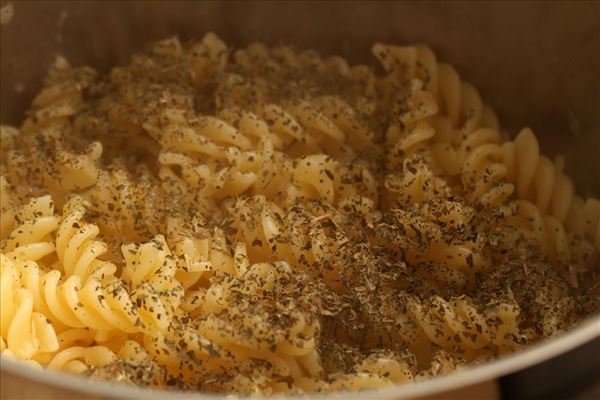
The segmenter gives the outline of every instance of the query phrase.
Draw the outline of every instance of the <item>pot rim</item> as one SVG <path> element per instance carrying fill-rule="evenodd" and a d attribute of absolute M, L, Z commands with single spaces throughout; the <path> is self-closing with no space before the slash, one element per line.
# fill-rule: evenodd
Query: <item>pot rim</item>
<path fill-rule="evenodd" d="M 467 368 L 450 374 L 425 381 L 396 385 L 377 390 L 371 390 L 358 393 L 343 393 L 346 399 L 387 398 L 410 398 L 433 395 L 495 379 L 548 360 L 600 337 L 600 315 L 595 315 L 580 323 L 577 327 L 558 337 L 536 343 L 520 352 L 501 357 L 497 360 L 485 365 Z M 90 386 L 90 381 L 84 377 L 46 370 L 42 371 L 34 369 L 24 364 L 3 357 L 0 363 L 0 370 L 40 383 L 44 383 L 59 388 L 68 389 L 92 395 L 98 395 L 114 399 L 163 399 L 167 396 L 174 400 L 199 400 L 222 399 L 226 396 L 196 392 L 179 392 L 132 387 L 111 382 L 95 381 Z M 307 397 L 275 395 L 268 398 L 277 399 L 305 398 Z M 310 398 L 319 399 L 328 397 L 327 395 L 314 395 Z M 227 396 L 229 398 L 243 398 L 246 396 Z"/>

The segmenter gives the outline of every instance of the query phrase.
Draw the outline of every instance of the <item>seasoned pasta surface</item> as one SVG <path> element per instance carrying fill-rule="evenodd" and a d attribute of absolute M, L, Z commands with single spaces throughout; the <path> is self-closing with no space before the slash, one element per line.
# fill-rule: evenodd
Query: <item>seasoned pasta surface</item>
<path fill-rule="evenodd" d="M 567 330 L 586 316 L 600 312 L 600 200 L 578 196 L 564 170 L 564 159 L 542 156 L 535 134 L 527 127 L 513 136 L 502 130 L 493 110 L 483 103 L 477 90 L 425 46 L 373 45 L 377 66 L 349 65 L 343 58 L 258 43 L 237 50 L 226 46 L 217 36 L 208 33 L 202 40 L 183 43 L 174 37 L 155 43 L 103 77 L 89 67 L 74 67 L 58 56 L 20 128 L 1 126 L 1 355 L 32 365 L 140 386 L 241 394 L 310 393 L 368 389 L 425 379 L 486 362 Z"/>

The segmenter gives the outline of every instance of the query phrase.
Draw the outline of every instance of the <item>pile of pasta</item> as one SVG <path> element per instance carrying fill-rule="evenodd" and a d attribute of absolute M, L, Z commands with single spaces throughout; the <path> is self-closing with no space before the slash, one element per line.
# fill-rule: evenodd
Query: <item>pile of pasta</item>
<path fill-rule="evenodd" d="M 254 43 L 238 50 L 229 48 L 215 35 L 207 34 L 202 40 L 182 43 L 175 37 L 155 43 L 103 77 L 88 67 L 73 67 L 62 57 L 57 58 L 20 128 L 1 126 L 1 355 L 41 367 L 144 386 L 241 394 L 305 393 L 369 389 L 428 378 L 489 361 L 566 330 L 585 317 L 600 311 L 600 200 L 579 198 L 564 171 L 564 159 L 542 156 L 535 135 L 527 127 L 511 139 L 474 87 L 426 47 L 377 44 L 372 47 L 378 66 L 350 65 L 341 57 L 322 58 L 316 52 Z"/>

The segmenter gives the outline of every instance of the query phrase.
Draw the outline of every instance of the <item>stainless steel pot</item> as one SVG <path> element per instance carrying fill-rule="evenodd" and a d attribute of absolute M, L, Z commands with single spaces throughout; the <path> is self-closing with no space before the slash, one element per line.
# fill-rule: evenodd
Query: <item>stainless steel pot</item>
<path fill-rule="evenodd" d="M 148 42 L 175 34 L 184 39 L 202 36 L 206 31 L 215 31 L 231 45 L 240 45 L 257 40 L 269 43 L 292 43 L 302 48 L 315 48 L 323 54 L 339 54 L 354 62 L 370 62 L 370 46 L 375 40 L 402 43 L 422 42 L 431 45 L 440 58 L 455 65 L 463 77 L 476 85 L 488 103 L 496 109 L 504 126 L 510 133 L 523 126 L 531 126 L 541 139 L 543 153 L 553 155 L 559 152 L 566 155 L 568 172 L 574 177 L 579 193 L 600 195 L 600 2 L 507 3 L 433 2 L 404 3 L 380 2 L 201 2 L 1 2 L 1 92 L 0 115 L 2 123 L 19 123 L 55 54 L 60 52 L 76 65 L 91 65 L 104 72 L 113 65 L 127 63 L 128 56 Z M 566 334 L 490 364 L 426 382 L 389 388 L 377 392 L 342 396 L 348 398 L 396 399 L 401 398 L 562 398 L 582 392 L 591 398 L 600 391 L 600 316 L 594 316 Z M 33 371 L 19 364 L 2 360 L 2 398 L 87 399 L 121 398 L 176 399 L 208 399 L 216 397 L 203 394 L 180 394 L 136 389 L 54 373 Z"/>

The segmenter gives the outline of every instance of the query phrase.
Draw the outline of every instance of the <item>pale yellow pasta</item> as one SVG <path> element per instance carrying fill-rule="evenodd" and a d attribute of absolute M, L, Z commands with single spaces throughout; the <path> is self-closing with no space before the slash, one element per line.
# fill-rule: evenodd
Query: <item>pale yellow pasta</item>
<path fill-rule="evenodd" d="M 84 279 L 92 273 L 96 268 L 107 268 L 102 266 L 102 262 L 97 259 L 107 252 L 107 245 L 99 240 L 94 240 L 99 233 L 99 227 L 95 225 L 87 223 L 83 219 L 86 211 L 82 199 L 78 197 L 73 197 L 63 208 L 63 216 L 56 233 L 56 251 L 59 261 L 66 276 L 74 275 Z"/>
<path fill-rule="evenodd" d="M 539 155 L 539 143 L 530 129 L 524 129 L 518 134 L 513 143 L 515 156 L 510 161 L 506 161 L 510 180 L 515 183 L 518 192 L 519 198 L 532 201 L 536 204 L 542 213 L 554 216 L 563 224 L 567 216 L 574 193 L 571 181 L 560 169 L 555 169 L 553 163 L 547 158 Z"/>
<path fill-rule="evenodd" d="M 472 202 L 477 202 L 490 206 L 497 206 L 503 203 L 514 191 L 514 186 L 504 181 L 508 174 L 508 169 L 504 163 L 506 148 L 499 145 L 499 136 L 495 131 L 484 128 L 472 133 L 461 145 L 459 152 L 466 154 L 464 162 L 460 162 L 462 178 L 465 186 L 470 193 L 466 197 Z"/>
<path fill-rule="evenodd" d="M 87 271 L 84 282 L 78 274 L 67 275 L 61 281 L 61 273 L 55 269 L 44 271 L 33 260 L 23 261 L 18 260 L 12 265 L 18 275 L 17 282 L 30 294 L 33 309 L 61 326 L 77 328 L 91 328 L 102 331 L 108 331 L 117 328 L 126 332 L 151 332 L 157 329 L 166 329 L 177 305 L 181 286 L 173 279 L 176 267 L 170 254 L 163 255 L 159 270 L 151 268 L 153 260 L 147 258 L 154 251 L 160 253 L 155 258 L 160 260 L 160 254 L 167 251 L 165 241 L 159 237 L 152 244 L 148 244 L 139 251 L 139 257 L 131 258 L 138 253 L 133 247 L 124 247 L 128 254 L 129 267 L 125 267 L 124 277 L 130 286 L 114 276 L 116 268 L 111 262 L 97 263 L 91 271 Z M 139 267 L 141 278 L 149 279 L 149 282 L 138 282 L 130 269 Z M 144 263 L 144 256 L 149 262 L 149 269 Z M 169 267 L 164 261 L 168 260 L 173 264 Z"/>
<path fill-rule="evenodd" d="M 364 66 L 350 67 L 341 57 L 332 57 L 324 61 L 314 52 L 297 52 L 289 47 L 279 46 L 271 50 L 259 43 L 255 43 L 236 52 L 234 58 L 239 69 L 249 74 L 272 73 L 271 82 L 263 79 L 224 79 L 223 91 L 233 99 L 234 104 L 247 107 L 252 106 L 257 114 L 267 121 L 270 128 L 284 144 L 289 145 L 291 154 L 300 155 L 321 150 L 342 157 L 354 157 L 353 149 L 361 149 L 373 135 L 363 121 L 363 116 L 372 113 L 372 107 L 369 98 L 374 93 L 374 78 L 372 72 Z M 343 77 L 359 84 L 361 89 L 352 100 L 357 109 L 353 110 L 351 105 L 341 98 L 332 96 L 318 96 L 308 102 L 302 100 L 290 101 L 286 99 L 276 103 L 269 101 L 282 98 L 279 87 L 272 85 L 280 79 L 284 81 L 288 72 L 308 67 L 315 68 L 325 78 Z"/>
<path fill-rule="evenodd" d="M 462 230 L 469 225 L 473 214 L 473 210 L 453 202 L 447 201 L 427 207 L 423 207 L 418 212 L 414 209 L 406 210 L 394 210 L 392 221 L 394 229 L 390 230 L 385 225 L 375 240 L 382 240 L 381 244 L 388 247 L 394 251 L 404 253 L 406 260 L 417 265 L 420 273 L 430 277 L 435 280 L 464 286 L 466 279 L 487 268 L 486 261 L 482 252 L 483 244 L 481 240 L 468 235 L 456 235 L 457 231 Z M 453 237 L 448 237 L 447 229 L 451 229 Z"/>
<path fill-rule="evenodd" d="M 2 254 L 1 261 L 2 274 L 0 279 L 1 287 L 1 317 L 2 351 L 8 349 L 15 358 L 27 360 L 40 353 L 47 353 L 57 350 L 59 345 L 55 330 L 44 315 L 34 311 L 33 305 L 34 301 L 32 291 L 21 287 L 18 283 L 18 272 L 13 262 Z"/>
<path fill-rule="evenodd" d="M 5 346 L 4 342 L 0 342 L 0 346 L 2 346 L 0 350 L 0 355 L 3 361 L 6 360 L 14 360 L 19 362 L 23 365 L 26 365 L 37 370 L 41 371 L 45 368 L 41 364 L 33 360 L 20 360 L 16 358 L 12 351 L 3 347 Z"/>
<path fill-rule="evenodd" d="M 223 230 L 216 228 L 212 231 L 204 229 L 187 231 L 181 228 L 181 220 L 174 219 L 168 222 L 171 232 L 169 240 L 172 245 L 173 254 L 179 257 L 179 261 L 175 275 L 175 279 L 182 284 L 186 291 L 186 296 L 197 293 L 190 290 L 201 279 L 209 274 L 221 275 L 235 273 L 238 268 L 237 257 L 245 255 L 245 249 L 236 246 L 233 255 L 228 247 Z"/>
<path fill-rule="evenodd" d="M 224 167 L 220 168 L 216 165 L 197 164 L 194 160 L 182 154 L 172 153 L 161 153 L 159 160 L 161 164 L 160 178 L 171 185 L 175 184 L 179 184 L 179 190 L 184 191 L 190 189 L 202 190 L 204 196 L 209 197 L 223 197 L 242 194 L 256 183 L 256 175 L 251 172 L 243 172 L 235 167 Z M 181 171 L 182 179 L 173 171 L 173 167 L 177 167 Z"/>
<path fill-rule="evenodd" d="M 405 79 L 416 78 L 422 82 L 425 90 L 434 96 L 440 109 L 440 117 L 449 119 L 453 127 L 470 131 L 479 126 L 498 129 L 498 121 L 492 110 L 483 103 L 476 89 L 470 83 L 462 82 L 458 73 L 452 66 L 446 63 L 439 63 L 430 48 L 422 45 L 407 47 L 388 45 L 378 43 L 373 48 L 373 53 L 381 62 L 388 72 L 395 69 L 393 79 Z"/>
<path fill-rule="evenodd" d="M 31 146 L 31 150 L 37 154 L 30 159 L 15 147 L 6 154 L 9 175 L 42 183 L 60 203 L 69 191 L 81 189 L 91 186 L 96 182 L 98 171 L 96 163 L 102 154 L 102 143 L 96 141 L 82 145 L 79 141 L 71 142 L 60 139 L 69 134 L 70 120 L 81 111 L 84 106 L 82 92 L 89 87 L 95 78 L 96 72 L 89 67 L 74 68 L 62 57 L 57 57 L 47 77 L 44 88 L 33 101 L 31 115 L 24 121 L 17 143 L 21 146 Z M 51 151 L 38 151 L 33 141 L 46 143 Z M 24 177 L 25 172 L 28 176 Z"/>
<path fill-rule="evenodd" d="M 334 377 L 332 383 L 328 389 L 338 391 L 343 390 L 356 391 L 379 388 L 393 385 L 399 383 L 412 381 L 412 374 L 405 364 L 400 364 L 392 360 L 382 360 L 370 365 L 362 365 L 357 368 L 358 372 L 354 374 L 343 375 Z"/>
<path fill-rule="evenodd" d="M 76 346 L 80 346 L 84 347 L 91 346 L 94 342 L 95 338 L 94 331 L 88 328 L 70 328 L 64 330 L 58 334 L 58 338 L 60 346 L 59 349 L 61 350 L 72 347 Z"/>
<path fill-rule="evenodd" d="M 100 367 L 110 363 L 117 357 L 107 348 L 100 346 L 84 347 L 76 346 L 62 350 L 52 357 L 48 364 L 48 368 L 79 374 L 83 373 L 91 367 Z"/>
<path fill-rule="evenodd" d="M 201 42 L 195 43 L 191 51 L 191 59 L 193 78 L 196 83 L 200 85 L 204 85 L 214 79 L 216 74 L 220 71 L 227 60 L 227 47 L 223 41 L 213 33 L 206 34 Z M 175 45 L 179 44 L 176 40 Z"/>
<path fill-rule="evenodd" d="M 259 314 L 238 314 L 231 305 L 240 301 L 240 294 L 250 302 L 278 289 L 278 280 L 283 276 L 291 277 L 292 272 L 288 264 L 282 263 L 271 264 L 259 263 L 248 266 L 244 270 L 238 265 L 237 277 L 226 277 L 222 283 L 213 283 L 199 300 L 201 304 L 197 319 L 198 323 L 197 332 L 183 332 L 184 336 L 200 335 L 198 348 L 193 346 L 194 340 L 186 340 L 186 347 L 196 352 L 197 357 L 207 360 L 210 364 L 192 365 L 186 373 L 201 368 L 231 368 L 231 362 L 235 362 L 244 370 L 254 365 L 268 375 L 290 376 L 293 380 L 304 378 L 303 370 L 308 372 L 311 376 L 319 376 L 322 372 L 318 353 L 316 353 L 314 336 L 319 329 L 318 322 L 310 315 L 306 316 L 298 311 L 292 311 L 291 317 L 293 322 L 285 336 L 276 326 L 286 322 L 266 319 Z M 177 350 L 168 344 L 176 332 L 166 332 L 163 337 L 157 335 L 151 340 L 147 335 L 144 345 L 148 353 L 160 356 L 161 348 L 167 349 L 162 358 L 172 372 L 185 373 L 178 361 Z M 223 358 L 211 359 L 206 347 L 210 344 L 210 350 L 221 354 Z M 253 326 L 256 331 L 250 338 L 244 331 L 244 326 Z M 233 288 L 241 288 L 240 292 L 232 299 Z M 267 302 L 263 305 L 255 304 L 251 307 L 269 307 Z M 242 280 L 248 283 L 243 288 L 238 285 Z"/>
<path fill-rule="evenodd" d="M 16 199 L 11 187 L 6 179 L 3 175 L 0 175 L 0 212 L 1 210 L 0 219 L 0 239 L 4 239 L 12 229 L 15 223 L 14 217 L 16 210 Z"/>
<path fill-rule="evenodd" d="M 253 196 L 253 197 L 237 201 L 230 205 L 230 212 L 234 219 L 234 224 L 244 242 L 249 244 L 246 251 L 252 259 L 264 261 L 268 259 L 272 253 L 277 251 L 280 246 L 280 241 L 278 240 L 285 232 L 283 217 L 284 213 L 282 209 L 275 204 L 270 202 L 264 196 Z M 248 224 L 244 222 L 250 220 L 255 220 L 256 224 Z"/>
<path fill-rule="evenodd" d="M 330 119 L 341 132 L 348 132 L 348 141 L 350 146 L 355 149 L 360 149 L 368 144 L 373 139 L 374 134 L 361 118 L 360 120 L 357 112 L 347 103 L 338 97 L 330 96 L 322 96 L 312 100 L 312 102 L 326 117 Z"/>
<path fill-rule="evenodd" d="M 447 182 L 437 176 L 432 165 L 432 158 L 428 155 L 416 154 L 404 160 L 400 171 L 385 177 L 384 186 L 387 191 L 382 199 L 383 207 L 387 209 L 395 205 L 407 206 L 411 204 L 417 204 L 440 197 L 447 198 L 451 193 Z"/>
<path fill-rule="evenodd" d="M 150 283 L 153 288 L 157 290 L 162 291 L 173 287 L 174 282 L 173 277 L 176 270 L 176 263 L 174 258 L 171 254 L 164 237 L 159 235 L 150 242 L 142 244 L 127 244 L 122 246 L 122 251 L 125 262 L 121 277 L 132 288 L 136 288 L 143 283 Z"/>
<path fill-rule="evenodd" d="M 93 222 L 98 225 L 105 238 L 121 241 L 125 238 L 129 240 L 148 240 L 164 227 L 161 219 L 167 207 L 167 193 L 158 186 L 158 182 L 144 167 L 132 174 L 120 166 L 114 169 L 100 172 L 97 184 L 93 187 L 83 192 L 82 196 L 86 201 L 86 207 L 90 212 Z"/>
<path fill-rule="evenodd" d="M 328 235 L 327 230 L 322 227 L 320 223 L 333 217 L 326 214 L 312 216 L 306 209 L 295 207 L 286 213 L 275 204 L 260 196 L 256 196 L 236 203 L 230 206 L 230 212 L 234 217 L 233 225 L 247 244 L 247 254 L 254 260 L 266 260 L 281 259 L 290 263 L 297 270 L 321 276 L 324 283 L 332 287 L 340 288 L 340 258 L 338 253 L 339 247 L 338 242 L 342 237 Z M 363 203 L 368 204 L 369 200 L 364 198 Z M 247 223 L 253 219 L 254 223 Z"/>
<path fill-rule="evenodd" d="M 599 312 L 600 200 L 577 196 L 561 155 L 553 161 L 541 154 L 536 136 L 526 127 L 511 140 L 476 88 L 426 46 L 374 45 L 372 51 L 380 66 L 351 65 L 341 56 L 322 57 L 314 51 L 256 43 L 234 50 L 211 32 L 199 41 L 182 42 L 176 37 L 160 40 L 102 77 L 89 67 L 74 68 L 58 57 L 21 127 L 1 126 L 0 192 L 1 308 L 1 357 L 45 368 L 149 387 L 240 395 L 294 395 L 367 390 L 426 379 L 480 364 L 566 330 L 588 315 Z"/>
<path fill-rule="evenodd" d="M 293 166 L 292 178 L 293 185 L 289 194 L 291 198 L 322 198 L 329 203 L 333 203 L 335 198 L 334 172 L 337 166 L 337 162 L 327 155 L 324 154 L 320 155 L 314 155 L 303 157 Z"/>
<path fill-rule="evenodd" d="M 488 311 L 484 314 L 479 314 L 476 308 L 463 299 L 456 299 L 449 303 L 438 297 L 432 297 L 426 306 L 415 302 L 408 302 L 408 308 L 411 316 L 417 325 L 421 328 L 431 341 L 445 348 L 457 345 L 453 341 L 456 334 L 460 338 L 461 344 L 468 348 L 479 348 L 490 342 L 501 347 L 519 347 L 520 341 L 516 320 L 519 312 L 518 308 L 508 303 L 503 303 L 497 306 L 497 310 Z"/>
<path fill-rule="evenodd" d="M 47 309 L 47 317 L 65 326 L 79 328 L 89 327 L 100 330 L 109 330 L 116 327 L 127 332 L 134 332 L 149 330 L 153 327 L 164 325 L 160 320 L 168 317 L 166 310 L 157 296 L 156 291 L 148 287 L 135 291 L 130 298 L 121 281 L 114 280 L 103 283 L 99 277 L 91 276 L 83 284 L 78 276 L 72 276 L 61 282 L 61 277 L 59 272 L 55 270 L 42 275 L 37 280 L 41 284 L 39 310 Z M 163 312 L 162 317 L 147 311 L 154 306 L 158 312 Z M 137 298 L 146 299 L 138 306 L 134 305 Z"/>
<path fill-rule="evenodd" d="M 38 260 L 54 252 L 55 247 L 50 235 L 58 228 L 59 218 L 54 215 L 54 203 L 50 195 L 37 198 L 31 199 L 29 203 L 16 213 L 15 218 L 16 221 L 21 221 L 5 239 L 2 243 L 2 252 L 5 252 L 9 257 L 33 260 Z"/>
<path fill-rule="evenodd" d="M 285 109 L 279 105 L 270 103 L 263 106 L 257 109 L 257 114 L 267 121 L 269 127 L 275 134 L 279 141 L 285 145 L 289 146 L 296 141 L 313 151 L 317 145 L 315 139 L 311 137 L 303 125 L 298 121 Z"/>
<path fill-rule="evenodd" d="M 397 126 L 391 126 L 387 133 L 386 132 L 388 142 L 393 143 L 393 147 L 391 151 L 388 155 L 388 160 L 387 164 L 388 168 L 395 168 L 404 158 L 409 156 L 418 151 L 428 147 L 428 140 L 432 138 L 435 134 L 435 131 L 432 126 L 423 122 L 420 122 L 410 128 L 401 131 Z"/>

